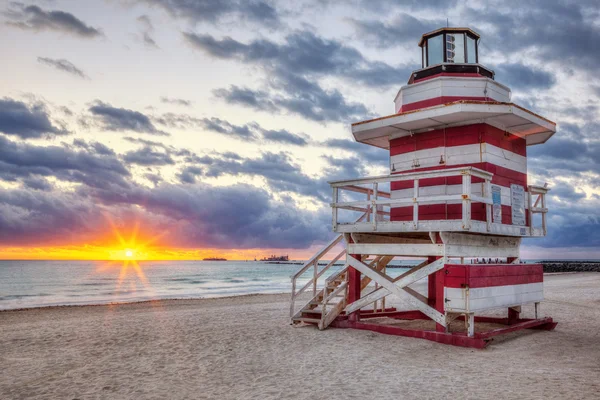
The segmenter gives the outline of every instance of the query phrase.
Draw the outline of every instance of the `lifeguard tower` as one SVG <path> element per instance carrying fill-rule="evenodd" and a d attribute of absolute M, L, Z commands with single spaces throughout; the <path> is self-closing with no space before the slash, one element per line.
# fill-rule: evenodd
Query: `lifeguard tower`
<path fill-rule="evenodd" d="M 552 330 L 556 325 L 550 317 L 541 317 L 539 304 L 543 299 L 543 266 L 521 263 L 519 251 L 522 238 L 546 236 L 546 186 L 527 185 L 527 146 L 544 144 L 556 131 L 555 123 L 511 102 L 511 89 L 495 81 L 494 72 L 479 63 L 479 34 L 468 28 L 442 28 L 423 35 L 421 39 L 422 68 L 414 71 L 395 97 L 395 114 L 352 124 L 352 134 L 357 142 L 388 150 L 390 155 L 390 175 L 332 182 L 332 228 L 339 235 L 307 262 L 292 278 L 292 297 L 290 315 L 292 322 L 315 324 L 320 330 L 329 327 L 364 329 L 389 334 L 422 338 L 453 345 L 482 348 L 496 335 L 529 328 Z M 391 277 L 386 267 L 396 257 L 415 257 L 424 259 L 422 263 L 399 276 Z M 385 307 L 387 296 L 395 296 L 413 309 L 407 312 Z M 342 258 L 346 266 L 336 274 L 327 273 Z M 505 316 L 481 315 L 497 309 L 507 310 Z M 531 305 L 530 318 L 522 318 L 524 305 Z M 426 289 L 416 290 L 412 285 L 426 279 Z M 405 323 L 400 320 L 422 320 L 431 322 Z M 304 293 L 305 299 L 299 308 L 297 304 Z M 330 254 L 344 246 L 339 254 Z"/>

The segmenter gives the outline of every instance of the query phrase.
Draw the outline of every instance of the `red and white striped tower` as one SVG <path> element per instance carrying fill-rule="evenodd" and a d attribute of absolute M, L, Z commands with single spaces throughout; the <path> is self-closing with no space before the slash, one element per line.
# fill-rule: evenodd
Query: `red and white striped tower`
<path fill-rule="evenodd" d="M 519 262 L 521 238 L 546 236 L 546 188 L 527 184 L 527 146 L 543 144 L 556 132 L 555 123 L 511 102 L 511 90 L 494 80 L 494 72 L 479 63 L 478 34 L 469 28 L 442 28 L 423 35 L 419 42 L 422 52 L 422 68 L 413 72 L 407 84 L 400 89 L 395 99 L 395 114 L 352 124 L 352 133 L 357 142 L 390 150 L 390 176 L 333 182 L 333 228 L 346 242 L 346 268 L 327 282 L 321 294 L 317 294 L 317 280 L 322 274 L 317 262 L 332 246 L 327 247 L 306 264 L 295 278 L 314 266 L 313 286 L 314 298 L 299 312 L 294 311 L 294 292 L 291 312 L 292 321 L 317 323 L 322 330 L 329 325 L 375 330 L 379 332 L 426 338 L 444 343 L 483 348 L 492 335 L 525 328 L 552 329 L 557 325 L 550 318 L 539 318 L 539 303 L 543 298 L 543 275 L 541 265 L 524 265 Z M 360 320 L 376 316 L 401 319 L 430 319 L 436 322 L 436 330 L 408 330 L 377 324 L 366 324 Z M 386 266 L 395 256 L 417 256 L 426 258 L 423 264 L 399 278 L 393 279 L 384 273 Z M 391 293 L 416 307 L 415 311 L 386 310 L 383 299 Z M 475 333 L 475 321 L 505 324 L 508 328 Z M 508 309 L 508 318 L 502 319 L 474 315 L 498 307 Z M 466 334 L 449 332 L 450 323 L 458 318 L 464 319 L 468 326 Z M 340 223 L 339 210 L 365 213 L 353 222 Z M 502 259 L 502 263 L 481 265 L 465 264 L 464 258 Z M 408 286 L 425 277 L 428 281 L 426 297 Z M 367 201 L 341 201 L 343 191 L 367 195 Z M 535 304 L 535 318 L 520 318 L 521 305 Z M 374 292 L 363 293 L 372 280 L 377 284 Z M 330 306 L 335 294 L 339 297 L 343 290 L 345 299 Z M 541 227 L 534 225 L 534 216 L 541 216 Z M 376 307 L 367 313 L 364 307 L 374 303 Z M 388 191 L 381 190 L 389 183 Z"/>

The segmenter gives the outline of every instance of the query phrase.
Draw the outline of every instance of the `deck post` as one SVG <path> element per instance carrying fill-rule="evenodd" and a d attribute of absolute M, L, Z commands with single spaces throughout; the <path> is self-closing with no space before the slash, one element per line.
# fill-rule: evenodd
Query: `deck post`
<path fill-rule="evenodd" d="M 439 312 L 443 314 L 445 313 L 444 304 L 444 271 L 441 269 L 428 276 L 428 305 L 434 308 Z M 437 256 L 428 256 L 427 261 L 430 264 L 443 257 Z M 446 327 L 436 322 L 436 331 L 441 332 L 446 332 Z M 436 243 L 442 243 L 441 239 L 437 233 L 433 233 Z"/>
<path fill-rule="evenodd" d="M 348 282 L 347 289 L 347 299 L 346 304 L 349 304 L 359 299 L 361 295 L 361 272 L 352 267 L 348 265 L 347 282 Z M 358 311 L 353 312 L 348 315 L 348 319 L 351 321 L 358 322 L 360 319 L 360 310 L 356 310 Z M 356 259 L 362 262 L 362 258 L 360 254 L 347 254 L 347 257 L 351 257 Z M 355 242 L 350 235 L 347 235 L 348 244 Z"/>

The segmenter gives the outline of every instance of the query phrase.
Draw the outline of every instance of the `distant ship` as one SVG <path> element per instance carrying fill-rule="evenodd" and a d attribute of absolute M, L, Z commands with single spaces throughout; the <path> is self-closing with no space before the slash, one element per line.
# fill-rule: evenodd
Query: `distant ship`
<path fill-rule="evenodd" d="M 261 261 L 273 262 L 274 261 L 276 262 L 289 261 L 289 259 L 288 255 L 283 256 L 279 256 L 271 255 L 270 257 L 266 257 L 260 260 Z"/>
<path fill-rule="evenodd" d="M 204 258 L 203 261 L 227 261 L 227 259 L 223 258 L 214 257 L 210 257 L 208 258 Z"/>

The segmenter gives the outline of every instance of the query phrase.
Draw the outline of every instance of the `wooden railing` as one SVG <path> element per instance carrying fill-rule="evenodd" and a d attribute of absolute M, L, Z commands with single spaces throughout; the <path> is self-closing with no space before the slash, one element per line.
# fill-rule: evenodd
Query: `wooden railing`
<path fill-rule="evenodd" d="M 335 247 L 343 241 L 343 235 L 338 235 L 327 244 L 304 264 L 295 274 L 291 276 L 292 288 L 290 310 L 290 317 L 294 316 L 296 311 L 295 304 L 297 297 L 301 295 L 310 288 L 312 288 L 312 297 L 317 296 L 317 288 L 319 283 L 319 279 L 339 260 L 347 254 L 345 248 L 331 259 L 323 268 L 319 270 L 319 261 Z M 311 278 L 297 291 L 298 280 L 311 268 L 313 269 Z M 344 271 L 341 271 L 336 274 L 328 278 L 328 280 L 332 280 Z M 365 218 L 367 214 L 364 214 L 355 221 L 359 222 Z"/>
<path fill-rule="evenodd" d="M 332 220 L 333 230 L 337 232 L 363 231 L 367 229 L 374 232 L 415 231 L 468 231 L 519 236 L 544 236 L 546 232 L 546 218 L 545 195 L 548 189 L 544 187 L 530 186 L 525 201 L 527 202 L 530 222 L 529 227 L 512 225 L 503 225 L 499 222 L 494 223 L 492 214 L 493 208 L 492 188 L 491 181 L 494 174 L 472 167 L 463 167 L 432 171 L 415 172 L 349 180 L 330 182 L 333 191 L 332 212 Z M 454 194 L 429 195 L 425 196 L 420 194 L 419 182 L 424 179 L 454 177 L 462 177 L 462 193 Z M 445 204 L 447 202 L 462 203 L 461 220 L 419 220 L 419 205 Z M 413 184 L 413 197 L 392 199 L 390 192 L 381 192 L 379 185 L 412 180 Z M 339 223 L 339 210 L 359 211 L 367 213 L 370 227 L 365 223 Z M 390 221 L 391 208 L 412 206 L 413 210 L 412 221 Z M 485 221 L 473 221 L 471 217 L 471 206 L 473 202 L 486 204 L 486 214 Z M 361 193 L 367 196 L 366 200 L 356 201 L 340 201 L 342 190 L 357 193 Z M 472 178 L 479 178 L 483 180 L 482 195 L 472 194 Z M 537 213 L 542 213 L 542 229 L 533 228 L 533 215 Z M 533 198 L 536 194 L 538 198 L 534 203 Z"/>

